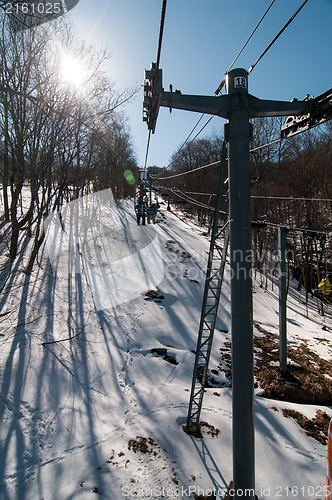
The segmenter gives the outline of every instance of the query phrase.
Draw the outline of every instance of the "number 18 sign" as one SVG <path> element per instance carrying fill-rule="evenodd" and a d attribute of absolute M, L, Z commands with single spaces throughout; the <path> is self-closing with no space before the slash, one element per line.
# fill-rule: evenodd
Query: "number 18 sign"
<path fill-rule="evenodd" d="M 234 80 L 234 88 L 242 88 L 246 89 L 247 87 L 247 78 L 245 77 L 235 77 Z"/>

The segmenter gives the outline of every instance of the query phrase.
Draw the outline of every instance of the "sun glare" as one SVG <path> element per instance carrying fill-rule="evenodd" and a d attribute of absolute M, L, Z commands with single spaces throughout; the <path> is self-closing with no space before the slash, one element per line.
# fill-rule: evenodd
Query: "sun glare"
<path fill-rule="evenodd" d="M 78 89 L 82 88 L 86 82 L 87 78 L 87 73 L 81 61 L 78 59 L 68 54 L 64 54 L 62 58 L 60 64 L 60 70 L 59 70 L 61 82 L 68 84 Z"/>

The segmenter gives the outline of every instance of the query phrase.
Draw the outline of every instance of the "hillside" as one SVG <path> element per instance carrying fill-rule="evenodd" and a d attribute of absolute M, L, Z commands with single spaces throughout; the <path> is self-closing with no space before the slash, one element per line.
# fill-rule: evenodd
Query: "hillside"
<path fill-rule="evenodd" d="M 92 218 L 73 235 L 76 248 L 74 256 L 64 236 L 72 228 L 70 214 L 63 212 L 64 238 L 60 245 L 57 237 L 46 245 L 31 276 L 24 275 L 22 263 L 11 276 L 1 302 L 0 331 L 0 499 L 44 500 L 103 498 L 113 500 L 123 498 L 193 498 L 215 489 L 218 498 L 223 498 L 232 477 L 230 346 L 231 341 L 228 269 L 224 282 L 210 366 L 214 381 L 205 394 L 202 414 L 204 439 L 195 439 L 182 431 L 186 418 L 200 313 L 209 241 L 200 227 L 180 213 L 170 213 L 162 204 L 157 225 L 137 226 L 131 199 L 117 205 L 96 207 Z M 278 498 L 324 498 L 326 466 L 326 427 L 332 408 L 319 404 L 297 403 L 276 399 L 263 398 L 275 381 L 277 371 L 278 293 L 276 284 L 261 289 L 258 278 L 254 283 L 254 317 L 256 384 L 255 392 L 256 444 L 256 495 L 263 500 Z M 331 385 L 332 325 L 331 306 L 324 318 L 318 315 L 314 302 L 307 308 L 292 283 L 288 301 L 289 362 L 298 369 L 311 367 L 306 376 L 311 380 L 314 369 L 320 374 L 319 387 Z M 60 221 L 50 222 L 54 237 L 60 226 Z M 6 260 L 6 246 L 3 238 L 2 259 Z M 308 421 L 314 430 L 308 435 Z M 280 381 L 287 388 L 293 383 Z M 25 247 L 21 241 L 22 261 Z"/>

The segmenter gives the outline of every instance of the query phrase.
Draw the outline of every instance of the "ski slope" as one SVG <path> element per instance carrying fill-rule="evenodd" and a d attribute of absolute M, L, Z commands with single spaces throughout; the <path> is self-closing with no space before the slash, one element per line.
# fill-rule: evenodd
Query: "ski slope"
<path fill-rule="evenodd" d="M 68 244 L 51 252 L 47 245 L 30 279 L 19 272 L 13 277 L 12 292 L 3 299 L 1 311 L 9 313 L 0 318 L 0 500 L 22 500 L 95 499 L 97 494 L 106 499 L 136 498 L 157 499 L 193 498 L 213 491 L 222 499 L 232 478 L 232 391 L 222 371 L 216 377 L 221 387 L 206 390 L 201 418 L 209 424 L 203 431 L 204 439 L 195 439 L 184 432 L 181 427 L 186 421 L 200 314 L 209 242 L 202 229 L 180 213 L 170 213 L 162 204 L 156 225 L 136 226 L 132 200 L 125 200 L 108 211 L 97 214 L 93 219 L 99 223 L 84 229 L 85 246 L 75 233 L 77 253 L 71 261 Z M 326 470 L 326 447 L 305 433 L 294 420 L 283 416 L 282 409 L 293 408 L 312 418 L 318 407 L 268 400 L 260 397 L 258 387 L 255 399 L 256 493 L 259 499 L 290 498 L 323 498 Z M 331 359 L 331 320 L 327 319 L 327 330 L 322 330 L 323 319 L 314 312 L 308 318 L 300 297 L 294 291 L 288 299 L 289 341 L 304 337 L 320 356 Z M 219 369 L 221 348 L 231 340 L 228 268 L 226 269 L 209 369 Z M 254 321 L 275 334 L 278 330 L 278 305 L 276 289 L 265 291 L 254 282 Z M 167 349 L 169 362 L 161 355 L 151 349 Z M 145 295 L 149 289 L 159 290 L 155 295 Z M 332 415 L 332 408 L 320 407 Z M 129 296 L 130 282 L 135 292 Z"/>

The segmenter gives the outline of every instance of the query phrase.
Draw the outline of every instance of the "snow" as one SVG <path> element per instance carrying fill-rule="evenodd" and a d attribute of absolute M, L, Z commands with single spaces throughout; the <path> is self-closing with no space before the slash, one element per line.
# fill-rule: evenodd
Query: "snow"
<path fill-rule="evenodd" d="M 51 235 L 30 279 L 19 272 L 12 276 L 11 292 L 2 299 L 1 308 L 9 314 L 1 318 L 0 385 L 0 499 L 90 499 L 99 495 L 104 499 L 139 498 L 193 498 L 194 494 L 208 494 L 213 488 L 222 499 L 232 478 L 232 391 L 223 372 L 215 377 L 222 387 L 206 390 L 201 418 L 221 431 L 214 437 L 203 430 L 204 439 L 196 439 L 183 431 L 182 426 L 186 421 L 200 314 L 209 241 L 200 228 L 190 219 L 161 207 L 156 225 L 136 226 L 132 200 L 126 200 L 94 216 L 94 225 L 85 224 L 83 233 L 73 231 L 73 241 L 79 251 L 73 261 L 69 257 L 70 239 L 58 248 L 55 236 L 61 233 L 59 220 L 55 219 Z M 294 419 L 283 417 L 282 408 L 295 409 L 312 419 L 319 408 L 332 415 L 332 409 L 260 398 L 258 388 L 255 393 L 255 431 L 256 495 L 263 500 L 278 498 L 323 498 L 327 464 L 326 447 L 305 433 Z M 323 318 L 309 305 L 310 315 L 293 287 L 288 299 L 288 342 L 294 345 L 304 339 L 319 356 L 331 360 L 331 316 Z M 277 286 L 264 290 L 256 280 L 254 284 L 254 323 L 272 333 L 278 333 L 278 313 Z M 230 340 L 229 272 L 226 265 L 224 281 L 210 364 L 210 370 L 222 363 L 219 350 Z M 165 348 L 178 364 L 171 364 L 150 349 Z M 147 297 L 144 293 L 150 288 L 158 288 L 156 298 Z M 324 320 L 328 329 L 322 330 Z"/>

